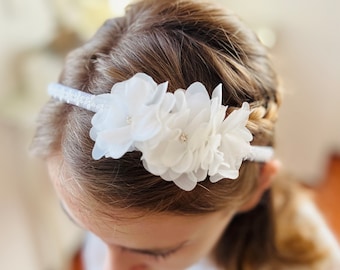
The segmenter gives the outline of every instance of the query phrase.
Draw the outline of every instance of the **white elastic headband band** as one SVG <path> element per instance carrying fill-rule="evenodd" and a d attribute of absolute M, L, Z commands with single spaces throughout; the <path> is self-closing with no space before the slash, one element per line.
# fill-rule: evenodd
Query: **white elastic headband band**
<path fill-rule="evenodd" d="M 167 83 L 157 84 L 147 74 L 139 73 L 128 80 L 115 84 L 112 88 L 110 94 L 94 95 L 56 83 L 51 83 L 47 89 L 50 96 L 63 102 L 94 112 L 90 134 L 95 143 L 92 155 L 95 160 L 104 157 L 118 159 L 127 152 L 134 151 L 142 152 L 142 161 L 146 170 L 168 181 L 174 181 L 176 185 L 185 190 L 192 190 L 198 182 L 205 180 L 208 175 L 211 182 L 216 182 L 224 178 L 236 179 L 239 174 L 239 168 L 244 160 L 259 162 L 266 162 L 273 158 L 273 148 L 264 146 L 253 146 L 249 144 L 253 138 L 250 132 L 246 127 L 250 112 L 249 103 L 244 103 L 240 109 L 234 111 L 225 118 L 227 106 L 222 105 L 222 85 L 217 86 L 210 97 L 205 87 L 199 82 L 193 83 L 186 91 L 179 89 L 172 93 L 167 92 Z"/>
<path fill-rule="evenodd" d="M 91 94 L 72 88 L 66 86 L 58 83 L 50 83 L 48 87 L 48 94 L 52 97 L 59 100 L 59 101 L 74 105 L 85 109 L 93 112 L 97 112 L 100 109 L 101 105 L 94 102 L 95 97 L 96 96 Z"/>

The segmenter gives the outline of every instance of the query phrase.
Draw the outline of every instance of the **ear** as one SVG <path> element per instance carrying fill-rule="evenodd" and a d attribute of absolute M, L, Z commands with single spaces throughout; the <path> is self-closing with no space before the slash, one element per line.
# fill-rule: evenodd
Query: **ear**
<path fill-rule="evenodd" d="M 259 202 L 263 194 L 271 185 L 273 177 L 277 174 L 281 166 L 281 164 L 278 160 L 274 159 L 262 165 L 260 176 L 258 180 L 258 186 L 256 190 L 252 195 L 250 199 L 243 205 L 241 207 L 238 212 L 246 212 L 250 210 L 256 206 Z"/>

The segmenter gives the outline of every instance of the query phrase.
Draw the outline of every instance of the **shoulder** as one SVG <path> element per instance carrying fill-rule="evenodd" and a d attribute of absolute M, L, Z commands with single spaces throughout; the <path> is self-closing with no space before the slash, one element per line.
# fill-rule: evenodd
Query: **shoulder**
<path fill-rule="evenodd" d="M 274 190 L 277 234 L 276 240 L 279 253 L 281 258 L 287 262 L 292 264 L 288 267 L 281 267 L 278 269 L 288 269 L 292 270 L 297 269 L 333 270 L 340 269 L 340 248 L 336 239 L 315 203 L 311 192 L 296 184 L 294 187 L 282 186 Z"/>

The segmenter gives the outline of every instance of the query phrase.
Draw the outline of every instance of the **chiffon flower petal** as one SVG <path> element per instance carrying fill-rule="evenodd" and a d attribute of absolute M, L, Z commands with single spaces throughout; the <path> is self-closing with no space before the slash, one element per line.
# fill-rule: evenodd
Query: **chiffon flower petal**
<path fill-rule="evenodd" d="M 211 182 L 216 182 L 225 178 L 234 179 L 238 178 L 242 162 L 247 159 L 262 162 L 271 158 L 271 149 L 258 150 L 260 146 L 255 149 L 250 143 L 254 138 L 247 127 L 250 111 L 250 105 L 246 102 L 238 109 L 227 115 L 227 107 L 222 102 L 222 85 L 220 84 L 214 89 L 210 98 L 209 91 L 201 82 L 195 82 L 186 89 L 178 89 L 173 92 L 168 91 L 168 82 L 157 84 L 151 77 L 143 73 L 138 73 L 129 79 L 114 84 L 109 94 L 93 95 L 59 84 L 53 84 L 48 90 L 51 96 L 67 103 L 75 105 L 91 111 L 95 113 L 91 121 L 92 127 L 89 134 L 94 143 L 92 154 L 93 158 L 97 160 L 103 157 L 119 159 L 129 151 L 141 151 L 141 162 L 147 171 L 162 178 L 167 181 L 172 181 L 183 190 L 192 190 L 199 182 L 209 178 Z"/>
<path fill-rule="evenodd" d="M 160 107 L 166 94 L 167 83 L 158 86 L 153 79 L 145 74 L 138 73 L 133 77 L 128 80 L 117 83 L 111 88 L 111 94 L 105 94 L 96 96 L 97 102 L 101 102 L 104 107 L 95 114 L 92 119 L 92 128 L 90 132 L 90 137 L 96 141 L 95 151 L 93 151 L 93 157 L 97 159 L 103 156 L 109 156 L 113 158 L 119 158 L 127 152 L 136 150 L 136 142 L 145 141 L 150 139 L 161 130 L 162 123 L 158 111 L 162 109 Z M 167 98 L 167 109 L 170 110 L 169 98 Z M 104 152 L 102 149 L 108 149 Z"/>
<path fill-rule="evenodd" d="M 111 94 L 105 94 L 95 97 L 104 106 L 93 116 L 90 136 L 95 142 L 92 155 L 96 159 L 103 157 L 120 158 L 127 152 L 136 150 L 142 153 L 141 160 L 146 170 L 168 181 L 172 181 L 181 189 L 189 191 L 195 188 L 198 182 L 204 181 L 208 176 L 211 182 L 217 182 L 224 178 L 235 179 L 239 176 L 239 169 L 244 158 L 249 154 L 252 135 L 246 127 L 250 112 L 249 104 L 244 103 L 240 109 L 234 111 L 225 118 L 227 107 L 222 104 L 222 84 L 217 86 L 210 97 L 206 88 L 202 83 L 196 82 L 190 85 L 187 90 L 179 89 L 172 93 L 167 92 L 168 83 L 157 84 L 146 74 L 138 73 L 130 79 L 116 84 L 112 87 Z"/>
<path fill-rule="evenodd" d="M 190 191 L 194 189 L 195 188 L 197 184 L 197 180 L 195 176 L 187 174 L 183 174 L 177 178 L 173 180 L 176 185 L 183 190 L 188 191 Z"/>

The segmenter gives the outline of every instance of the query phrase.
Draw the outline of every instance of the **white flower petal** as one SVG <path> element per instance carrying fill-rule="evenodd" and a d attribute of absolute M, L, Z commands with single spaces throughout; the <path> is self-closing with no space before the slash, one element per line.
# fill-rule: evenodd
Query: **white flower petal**
<path fill-rule="evenodd" d="M 183 174 L 177 178 L 173 180 L 176 185 L 182 189 L 186 191 L 190 191 L 194 189 L 196 187 L 197 183 L 194 176 L 190 178 L 190 175 L 186 174 Z"/>
<path fill-rule="evenodd" d="M 155 81 L 154 81 L 152 77 L 144 73 L 143 73 L 139 72 L 141 73 L 137 73 L 129 80 L 134 80 L 139 79 L 143 80 L 154 88 L 158 86 L 157 85 Z"/>
<path fill-rule="evenodd" d="M 232 130 L 241 126 L 242 127 L 244 127 L 246 124 L 248 120 L 250 112 L 249 108 L 249 104 L 246 103 L 243 104 L 242 108 L 232 111 L 225 120 L 225 125 L 227 126 L 227 130 Z"/>
<path fill-rule="evenodd" d="M 209 177 L 209 178 L 212 183 L 215 183 L 221 180 L 225 179 L 226 178 L 219 174 L 215 174 Z"/>
<path fill-rule="evenodd" d="M 121 157 L 121 156 L 125 154 L 124 151 L 126 152 L 130 147 L 132 147 L 133 142 L 130 138 L 130 127 L 122 127 L 124 128 L 120 128 L 113 130 L 115 131 L 105 131 L 99 132 L 97 137 L 96 142 L 101 149 L 105 149 L 106 148 L 110 153 L 111 157 L 116 159 Z"/>
<path fill-rule="evenodd" d="M 172 181 L 177 178 L 180 177 L 180 174 L 179 174 L 175 172 L 170 169 L 166 169 L 168 170 L 164 173 L 160 175 L 162 179 L 166 180 L 167 181 Z"/>
<path fill-rule="evenodd" d="M 94 160 L 98 160 L 104 156 L 105 156 L 105 154 L 107 150 L 108 149 L 103 149 L 99 147 L 97 142 L 96 142 L 92 151 L 92 157 Z"/>
<path fill-rule="evenodd" d="M 238 177 L 240 167 L 244 158 L 249 154 L 252 135 L 246 126 L 250 112 L 249 103 L 244 103 L 240 109 L 234 111 L 225 118 L 227 106 L 222 105 L 222 84 L 218 85 L 213 91 L 211 99 L 203 83 L 198 82 L 191 84 L 187 90 L 179 89 L 172 93 L 167 92 L 168 84 L 164 83 L 158 85 L 151 77 L 143 73 L 139 73 L 128 80 L 115 84 L 111 90 L 111 94 L 96 95 L 95 102 L 103 105 L 92 118 L 92 127 L 90 131 L 90 136 L 95 142 L 92 154 L 95 159 L 103 157 L 119 158 L 127 152 L 137 150 L 142 152 L 141 159 L 146 170 L 167 180 L 171 181 L 184 190 L 192 190 L 199 181 L 204 181 L 208 174 L 211 182 L 216 182 L 225 178 L 234 179 Z"/>
<path fill-rule="evenodd" d="M 199 169 L 196 171 L 195 171 L 194 175 L 195 175 L 197 182 L 199 182 L 203 181 L 207 178 L 208 172 L 207 174 L 207 170 Z"/>
<path fill-rule="evenodd" d="M 159 112 L 162 116 L 165 112 L 166 113 L 168 114 L 173 108 L 175 104 L 176 100 L 173 94 L 171 93 L 166 93 L 164 96 L 162 101 L 160 105 Z"/>
<path fill-rule="evenodd" d="M 193 98 L 194 96 L 198 98 L 197 99 L 206 101 L 210 102 L 210 98 L 207 91 L 205 87 L 202 83 L 198 82 L 194 82 L 189 86 L 185 92 L 185 94 L 188 98 L 188 100 L 194 99 Z"/>
<path fill-rule="evenodd" d="M 206 124 L 201 124 L 198 128 L 196 125 L 196 128 L 192 134 L 190 134 L 189 147 L 189 149 L 197 149 L 207 143 L 207 141 L 209 133 L 208 125 Z"/>
<path fill-rule="evenodd" d="M 166 147 L 164 152 L 159 158 L 164 165 L 170 168 L 176 165 L 181 160 L 185 153 L 186 147 L 186 145 L 176 140 L 173 140 L 169 141 Z"/>
<path fill-rule="evenodd" d="M 156 116 L 156 114 L 155 110 L 150 109 L 149 112 L 145 112 L 143 117 L 140 117 L 134 121 L 133 126 L 133 139 L 136 141 L 144 141 L 150 139 L 156 135 L 160 130 L 161 128 L 161 124 Z"/>
<path fill-rule="evenodd" d="M 157 86 L 155 91 L 154 91 L 153 95 L 150 96 L 150 100 L 147 101 L 146 105 L 148 106 L 161 103 L 162 101 L 162 100 L 166 94 L 166 91 L 168 87 L 168 81 Z"/>
<path fill-rule="evenodd" d="M 90 130 L 90 134 L 89 132 L 90 137 L 93 141 L 97 141 L 96 140 L 98 134 L 98 130 L 94 127 L 93 126 Z"/>
<path fill-rule="evenodd" d="M 188 107 L 192 113 L 194 115 L 195 115 L 201 111 L 202 109 L 206 110 L 207 108 L 209 111 L 210 103 L 210 98 L 206 89 L 202 83 L 197 82 L 192 84 L 191 84 L 187 90 L 186 89 L 185 96 L 187 101 Z"/>
<path fill-rule="evenodd" d="M 212 95 L 212 99 L 217 99 L 219 104 L 222 104 L 222 85 L 221 83 L 213 90 Z"/>
<path fill-rule="evenodd" d="M 124 144 L 123 143 L 119 145 L 111 145 L 109 151 L 104 155 L 108 158 L 109 157 L 116 159 L 118 159 L 120 158 L 125 154 L 134 150 L 133 146 L 131 141 L 129 141 Z"/>
<path fill-rule="evenodd" d="M 168 171 L 168 168 L 164 166 L 159 166 L 161 165 L 157 164 L 154 165 L 147 162 L 146 161 L 145 159 L 142 159 L 143 165 L 146 170 L 154 175 L 160 176 L 164 174 Z"/>
<path fill-rule="evenodd" d="M 190 135 L 191 134 L 194 133 L 200 125 L 205 125 L 203 124 L 208 123 L 210 116 L 208 111 L 204 109 L 202 109 L 193 115 L 192 115 L 190 111 L 190 120 L 187 121 L 186 129 Z M 207 132 L 209 132 L 208 130 Z"/>
<path fill-rule="evenodd" d="M 239 175 L 239 170 L 220 170 L 218 174 L 219 175 L 224 178 L 231 179 L 237 179 Z M 217 178 L 214 177 L 210 177 L 210 181 L 214 183 L 215 180 L 216 182 Z"/>
<path fill-rule="evenodd" d="M 193 167 L 193 159 L 194 161 L 193 153 L 190 151 L 184 151 L 184 154 L 180 160 L 180 161 L 173 165 L 171 168 L 174 172 L 182 174 L 183 173 L 193 170 L 192 165 Z"/>
<path fill-rule="evenodd" d="M 186 100 L 185 93 L 182 89 L 179 89 L 174 92 L 174 96 L 175 100 L 176 100 L 173 108 L 173 112 L 179 112 L 187 108 L 187 104 Z"/>

